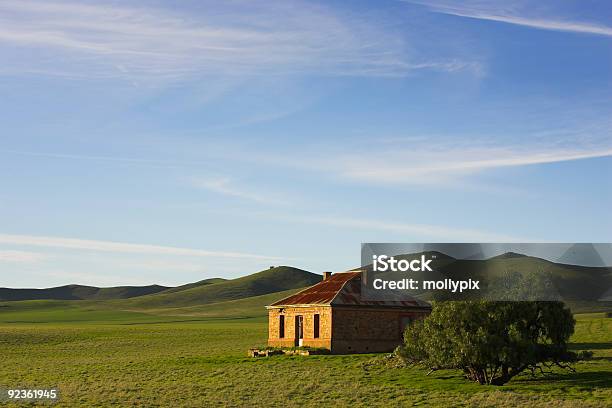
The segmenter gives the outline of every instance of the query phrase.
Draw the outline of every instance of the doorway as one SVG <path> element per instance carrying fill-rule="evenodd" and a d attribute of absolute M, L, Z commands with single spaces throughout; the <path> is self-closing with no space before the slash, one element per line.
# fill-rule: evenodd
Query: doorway
<path fill-rule="evenodd" d="M 295 318 L 295 345 L 299 347 L 303 346 L 303 316 L 298 314 Z"/>

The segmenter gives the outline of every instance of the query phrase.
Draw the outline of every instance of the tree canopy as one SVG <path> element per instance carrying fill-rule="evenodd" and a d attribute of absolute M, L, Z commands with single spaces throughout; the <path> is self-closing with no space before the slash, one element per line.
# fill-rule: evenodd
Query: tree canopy
<path fill-rule="evenodd" d="M 502 385 L 523 371 L 528 370 L 533 374 L 542 373 L 554 366 L 572 369 L 569 364 L 583 357 L 567 350 L 568 341 L 574 330 L 575 321 L 569 309 L 560 302 L 511 302 L 465 301 L 463 302 L 435 302 L 431 314 L 427 319 L 415 322 L 406 329 L 404 336 L 404 344 L 399 351 L 400 356 L 412 363 L 422 364 L 432 370 L 451 368 L 461 369 L 467 378 L 482 384 Z"/>

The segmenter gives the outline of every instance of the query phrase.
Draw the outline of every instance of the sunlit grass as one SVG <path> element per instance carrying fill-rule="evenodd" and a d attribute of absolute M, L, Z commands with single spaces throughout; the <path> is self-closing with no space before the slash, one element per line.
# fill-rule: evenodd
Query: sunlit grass
<path fill-rule="evenodd" d="M 69 315 L 53 316 L 31 309 L 30 318 L 38 323 L 0 323 L 0 350 L 3 358 L 0 367 L 0 386 L 41 387 L 59 386 L 62 395 L 59 406 L 104 406 L 115 405 L 170 406 L 373 406 L 488 406 L 512 407 L 555 406 L 569 407 L 588 406 L 600 407 L 612 405 L 612 320 L 601 314 L 578 316 L 573 348 L 594 350 L 594 360 L 576 365 L 577 373 L 559 371 L 549 378 L 521 376 L 502 387 L 488 387 L 466 382 L 458 371 L 440 371 L 426 377 L 426 372 L 416 368 L 398 369 L 375 366 L 364 370 L 364 364 L 375 355 L 248 358 L 245 351 L 251 346 L 265 343 L 267 329 L 265 319 L 216 320 L 179 322 L 149 315 L 115 314 L 105 322 L 68 321 Z M 10 320 L 0 311 L 0 322 Z M 95 320 L 105 317 L 94 313 L 91 317 Z M 59 307 L 55 313 L 66 313 Z M 39 323 L 47 317 L 48 323 Z"/>

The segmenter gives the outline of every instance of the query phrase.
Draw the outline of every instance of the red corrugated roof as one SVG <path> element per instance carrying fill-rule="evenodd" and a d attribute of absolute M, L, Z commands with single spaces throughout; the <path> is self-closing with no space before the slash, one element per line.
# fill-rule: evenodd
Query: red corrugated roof
<path fill-rule="evenodd" d="M 360 277 L 360 272 L 349 272 L 345 273 L 332 274 L 329 278 L 314 285 L 293 295 L 275 302 L 270 306 L 272 306 L 306 304 L 329 304 L 338 293 L 344 284 L 348 281 L 357 277 Z"/>
<path fill-rule="evenodd" d="M 315 285 L 286 298 L 280 300 L 272 304 L 273 307 L 295 305 L 357 305 L 376 306 L 399 307 L 431 307 L 428 303 L 417 299 L 397 301 L 385 301 L 365 300 L 361 298 L 361 271 L 355 272 L 346 272 L 334 274 L 329 278 Z"/>

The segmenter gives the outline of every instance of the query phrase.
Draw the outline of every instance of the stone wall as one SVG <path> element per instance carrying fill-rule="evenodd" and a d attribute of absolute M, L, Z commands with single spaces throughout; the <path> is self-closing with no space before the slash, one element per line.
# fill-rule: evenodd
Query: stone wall
<path fill-rule="evenodd" d="M 313 306 L 297 307 L 275 308 L 269 309 L 269 322 L 268 345 L 274 347 L 294 347 L 298 345 L 296 340 L 295 325 L 296 316 L 303 315 L 303 346 L 328 348 L 335 354 L 389 352 L 402 343 L 403 335 L 403 326 L 410 320 L 422 319 L 429 314 L 428 310 L 395 309 L 385 308 Z M 314 314 L 319 314 L 320 318 L 319 329 L 319 338 L 314 338 Z M 285 334 L 283 338 L 279 338 L 279 323 L 281 314 L 285 320 Z"/>
<path fill-rule="evenodd" d="M 296 316 L 303 315 L 303 346 L 331 348 L 332 323 L 331 314 L 331 307 L 327 306 L 309 306 L 307 307 L 299 307 L 273 308 L 269 309 L 269 321 L 268 345 L 274 347 L 293 347 L 298 345 L 296 337 L 295 326 Z M 284 338 L 279 338 L 279 324 L 281 315 L 283 315 L 285 320 L 285 332 Z M 319 337 L 314 339 L 314 315 L 319 313 Z"/>
<path fill-rule="evenodd" d="M 389 352 L 402 343 L 403 337 L 403 327 L 410 320 L 421 319 L 427 316 L 428 311 L 418 310 L 386 309 L 373 309 L 361 307 L 334 307 L 333 315 L 332 352 L 340 354 L 350 353 Z"/>

